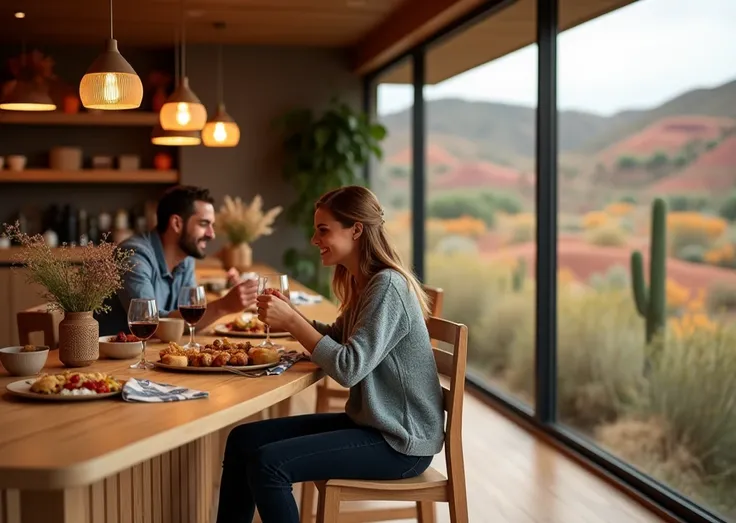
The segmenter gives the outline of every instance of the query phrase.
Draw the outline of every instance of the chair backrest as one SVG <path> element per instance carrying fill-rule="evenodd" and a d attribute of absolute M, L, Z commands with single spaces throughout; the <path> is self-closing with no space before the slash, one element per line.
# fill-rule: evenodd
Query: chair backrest
<path fill-rule="evenodd" d="M 465 489 L 463 453 L 462 448 L 462 420 L 467 354 L 468 330 L 467 326 L 436 317 L 430 317 L 427 323 L 430 338 L 453 346 L 453 353 L 434 347 L 433 351 L 439 374 L 446 376 L 449 380 L 449 387 L 443 386 L 444 407 L 447 412 L 447 419 L 445 439 L 445 450 L 448 478 L 455 489 Z"/>
<path fill-rule="evenodd" d="M 17 312 L 16 317 L 19 345 L 31 344 L 31 334 L 38 332 L 43 333 L 43 344 L 48 346 L 52 350 L 58 348 L 59 333 L 58 335 L 59 324 L 63 318 L 63 314 L 57 310 L 51 311 L 48 310 L 47 303 Z"/>
<path fill-rule="evenodd" d="M 443 300 L 443 296 L 444 292 L 443 289 L 422 284 L 422 288 L 426 294 L 428 298 L 430 310 L 430 316 L 437 317 L 442 317 Z"/>

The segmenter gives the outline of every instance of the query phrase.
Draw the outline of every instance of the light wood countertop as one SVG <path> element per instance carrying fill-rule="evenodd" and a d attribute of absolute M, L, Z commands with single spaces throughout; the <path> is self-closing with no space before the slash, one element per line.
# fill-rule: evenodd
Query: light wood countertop
<path fill-rule="evenodd" d="M 226 373 L 169 372 L 156 369 L 144 371 L 129 368 L 133 360 L 100 360 L 91 366 L 78 370 L 108 372 L 119 378 L 137 377 L 208 391 L 210 398 L 166 403 L 128 403 L 118 398 L 95 401 L 73 402 L 43 402 L 18 398 L 5 391 L 6 384 L 24 378 L 12 377 L 3 369 L 0 376 L 0 488 L 31 489 L 59 489 L 89 484 L 238 422 L 314 384 L 323 377 L 322 371 L 309 361 L 300 361 L 280 375 L 248 378 Z M 303 307 L 303 311 L 308 317 L 327 322 L 334 320 L 337 310 L 331 302 L 324 300 L 320 303 Z M 61 372 L 65 369 L 58 360 L 57 351 L 51 351 L 45 372 Z M 149 361 L 157 361 L 159 349 L 165 344 L 150 342 L 147 351 Z M 288 348 L 302 348 L 298 343 L 289 339 L 278 339 Z M 196 333 L 197 342 L 201 343 L 215 338 L 204 333 Z M 291 289 L 310 291 L 292 280 Z M 255 271 L 273 271 L 266 267 L 254 267 Z M 181 343 L 185 343 L 189 333 L 186 329 Z"/>

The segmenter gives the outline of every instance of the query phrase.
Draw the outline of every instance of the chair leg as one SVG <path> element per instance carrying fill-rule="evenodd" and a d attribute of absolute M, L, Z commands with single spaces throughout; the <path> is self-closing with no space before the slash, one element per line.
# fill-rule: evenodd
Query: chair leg
<path fill-rule="evenodd" d="M 319 500 L 323 507 L 322 519 L 317 523 L 338 523 L 339 519 L 340 503 L 340 489 L 335 487 L 328 487 L 326 485 L 321 494 L 323 498 Z"/>
<path fill-rule="evenodd" d="M 435 506 L 434 502 L 428 501 L 420 501 L 416 503 L 417 509 L 417 517 L 418 523 L 435 523 L 436 520 L 435 515 Z"/>
<path fill-rule="evenodd" d="M 312 523 L 313 519 L 314 501 L 316 488 L 313 482 L 308 481 L 302 483 L 300 510 L 300 523 Z"/>
<path fill-rule="evenodd" d="M 325 511 L 325 488 L 318 488 L 318 502 L 316 518 L 316 523 L 324 523 Z"/>

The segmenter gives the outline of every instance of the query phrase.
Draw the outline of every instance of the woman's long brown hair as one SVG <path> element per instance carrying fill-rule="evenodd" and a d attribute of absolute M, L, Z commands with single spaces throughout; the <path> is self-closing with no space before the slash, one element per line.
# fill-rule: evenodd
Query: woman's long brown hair
<path fill-rule="evenodd" d="M 326 193 L 315 203 L 315 208 L 325 208 L 344 227 L 351 227 L 358 222 L 363 224 L 363 231 L 359 239 L 360 245 L 360 263 L 359 268 L 364 277 L 369 280 L 381 270 L 388 268 L 395 270 L 403 276 L 418 299 L 425 318 L 429 316 L 430 311 L 427 297 L 421 285 L 411 271 L 406 268 L 399 255 L 387 236 L 384 227 L 383 210 L 375 194 L 366 188 L 359 186 L 345 186 Z M 340 308 L 341 312 L 354 307 L 358 300 L 357 282 L 344 266 L 339 265 L 335 268 L 332 284 L 333 291 L 341 303 Z"/>

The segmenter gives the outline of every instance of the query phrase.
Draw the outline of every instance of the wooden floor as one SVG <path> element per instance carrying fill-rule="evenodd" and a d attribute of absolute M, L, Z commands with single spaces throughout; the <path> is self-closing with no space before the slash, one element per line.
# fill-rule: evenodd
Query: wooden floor
<path fill-rule="evenodd" d="M 466 395 L 464 415 L 464 449 L 470 519 L 470 523 L 638 523 L 663 521 L 620 492 L 535 437 L 471 395 Z M 314 412 L 314 387 L 294 398 L 292 413 Z M 437 522 L 450 522 L 446 506 L 439 503 L 437 507 Z M 433 462 L 434 467 L 444 472 L 444 455 L 438 455 Z M 343 503 L 344 510 L 352 510 L 360 505 L 356 503 Z M 299 500 L 300 490 L 297 484 L 295 494 Z M 388 506 L 379 502 L 378 507 Z"/>

